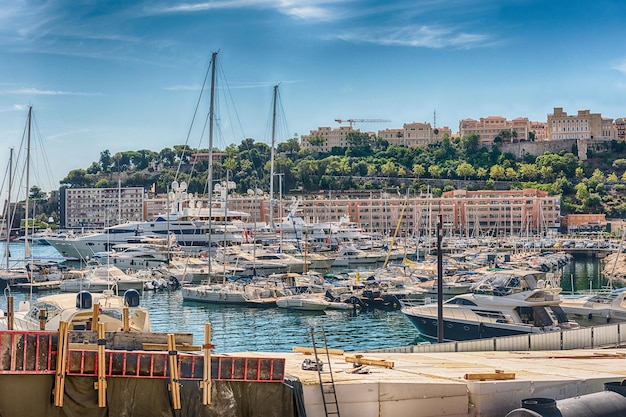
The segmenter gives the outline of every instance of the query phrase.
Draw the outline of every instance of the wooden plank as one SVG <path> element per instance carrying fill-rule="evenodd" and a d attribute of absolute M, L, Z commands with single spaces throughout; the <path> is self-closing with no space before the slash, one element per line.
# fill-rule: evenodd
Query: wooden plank
<path fill-rule="evenodd" d="M 203 347 L 204 351 L 203 358 L 203 379 L 200 384 L 202 388 L 203 394 L 203 405 L 207 406 L 211 404 L 211 389 L 212 385 L 211 380 L 211 358 L 210 351 L 213 346 L 211 342 L 211 323 L 205 323 L 204 330 L 204 343 Z"/>
<path fill-rule="evenodd" d="M 363 370 L 368 366 L 366 365 L 361 365 L 354 367 L 355 368 L 345 370 L 346 373 L 351 374 L 357 373 Z"/>
<path fill-rule="evenodd" d="M 143 343 L 167 344 L 167 334 L 160 332 L 129 332 L 117 331 L 115 332 L 107 332 L 105 338 L 107 339 L 106 344 L 106 349 L 125 350 L 141 350 Z M 69 341 L 73 343 L 82 343 L 93 344 L 97 343 L 97 333 L 90 331 L 74 330 L 69 332 Z M 176 339 L 179 344 L 193 345 L 193 334 L 189 333 L 175 333 Z"/>
<path fill-rule="evenodd" d="M 312 354 L 314 353 L 314 348 L 312 347 L 303 347 L 293 346 L 292 351 L 297 353 Z M 329 349 L 327 350 L 328 354 L 340 355 L 344 355 L 344 350 L 334 349 Z M 319 355 L 320 354 L 326 354 L 326 350 L 324 349 L 317 349 Z"/>
<path fill-rule="evenodd" d="M 106 374 L 107 369 L 106 364 L 105 349 L 105 345 L 99 344 L 98 347 L 98 379 L 96 383 L 96 388 L 98 391 L 98 404 L 100 408 L 106 407 L 106 391 L 107 387 Z M 98 322 L 97 326 L 98 340 L 104 340 L 105 336 L 105 323 Z"/>
<path fill-rule="evenodd" d="M 149 351 L 165 351 L 169 350 L 168 346 L 167 344 L 153 343 L 142 343 L 142 349 Z M 183 343 L 184 344 L 176 344 L 176 351 L 201 351 L 203 347 L 195 345 L 191 345 Z"/>
<path fill-rule="evenodd" d="M 346 362 L 353 363 L 360 365 L 369 365 L 380 366 L 385 367 L 391 369 L 394 367 L 394 362 L 389 361 L 385 360 L 375 359 L 371 359 L 365 358 L 360 355 L 352 356 L 345 357 Z"/>
<path fill-rule="evenodd" d="M 499 371 L 492 373 L 473 373 L 464 375 L 464 379 L 469 380 L 482 380 L 480 381 L 489 380 L 506 380 L 515 379 L 515 373 L 510 373 Z"/>
<path fill-rule="evenodd" d="M 68 349 L 71 350 L 82 350 L 97 351 L 99 346 L 95 343 L 69 343 L 68 345 Z"/>

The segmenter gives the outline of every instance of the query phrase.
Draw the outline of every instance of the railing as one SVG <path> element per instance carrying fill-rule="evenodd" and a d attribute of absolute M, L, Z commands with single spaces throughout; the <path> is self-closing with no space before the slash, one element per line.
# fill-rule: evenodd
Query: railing
<path fill-rule="evenodd" d="M 535 333 L 516 336 L 498 337 L 494 338 L 431 344 L 427 343 L 394 348 L 372 350 L 368 352 L 411 353 L 462 352 L 495 351 L 530 351 L 553 350 L 565 350 L 606 347 L 619 347 L 626 343 L 626 323 L 615 324 L 592 327 L 587 327 L 571 330 L 552 331 L 544 333 Z"/>
<path fill-rule="evenodd" d="M 55 374 L 57 366 L 57 348 L 59 333 L 46 331 L 15 331 L 0 331 L 0 374 Z M 239 357 L 211 355 L 211 379 L 216 380 L 259 382 L 283 382 L 285 369 L 285 358 Z M 106 349 L 105 354 L 106 377 L 166 378 L 170 378 L 171 370 L 168 361 L 168 352 L 156 351 L 131 351 Z M 67 356 L 67 374 L 79 376 L 98 376 L 98 350 L 76 349 L 69 348 Z M 202 380 L 204 356 L 190 353 L 176 353 L 179 380 Z"/>

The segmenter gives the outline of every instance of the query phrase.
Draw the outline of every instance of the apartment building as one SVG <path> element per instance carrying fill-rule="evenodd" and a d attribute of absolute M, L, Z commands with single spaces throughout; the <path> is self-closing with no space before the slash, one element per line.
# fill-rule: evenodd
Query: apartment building
<path fill-rule="evenodd" d="M 547 123 L 545 122 L 531 121 L 530 124 L 530 130 L 534 136 L 534 141 L 538 142 L 547 140 Z"/>
<path fill-rule="evenodd" d="M 479 143 L 485 145 L 491 145 L 497 137 L 501 137 L 502 143 L 511 143 L 523 141 L 528 141 L 530 137 L 529 133 L 531 130 L 531 124 L 528 118 L 517 118 L 513 120 L 508 120 L 504 117 L 500 116 L 491 116 L 477 120 L 469 118 L 461 120 L 459 124 L 459 135 L 462 137 L 473 133 L 479 135 Z"/>
<path fill-rule="evenodd" d="M 617 118 L 614 123 L 617 134 L 618 139 L 622 139 L 622 140 L 626 139 L 626 118 Z"/>
<path fill-rule="evenodd" d="M 393 236 L 397 227 L 401 236 L 430 234 L 434 233 L 440 214 L 442 217 L 444 232 L 448 235 L 476 236 L 480 235 L 503 236 L 512 234 L 525 236 L 545 233 L 560 228 L 560 196 L 549 196 L 547 192 L 534 189 L 499 191 L 489 190 L 475 191 L 457 190 L 444 193 L 441 197 L 434 197 L 429 194 L 419 194 L 406 197 L 388 193 L 372 193 L 368 196 L 339 192 L 335 194 L 306 196 L 299 200 L 300 206 L 300 215 L 308 222 L 338 222 L 342 216 L 349 216 L 350 220 L 359 224 L 364 230 Z M 265 222 L 269 221 L 269 206 L 267 196 L 255 201 L 248 197 L 243 196 L 230 199 L 228 203 L 230 209 L 251 212 L 251 218 L 257 218 Z M 285 215 L 288 203 L 274 205 L 273 219 L 278 219 Z"/>
<path fill-rule="evenodd" d="M 548 135 L 547 140 L 577 139 L 594 140 L 610 140 L 617 139 L 617 129 L 611 118 L 604 118 L 598 113 L 592 113 L 588 110 L 579 110 L 576 115 L 569 115 L 561 108 L 555 107 L 553 113 L 547 115 Z"/>
<path fill-rule="evenodd" d="M 145 192 L 143 187 L 125 187 L 121 188 L 60 188 L 60 199 L 59 203 L 60 215 L 60 226 L 67 229 L 76 228 L 92 229 L 105 227 L 129 221 L 141 221 L 145 219 L 144 202 Z"/>
<path fill-rule="evenodd" d="M 349 126 L 342 126 L 337 128 L 325 127 L 319 127 L 315 130 L 311 130 L 309 135 L 303 135 L 301 138 L 301 146 L 306 149 L 316 150 L 322 152 L 330 152 L 335 147 L 345 147 L 349 146 L 347 139 L 348 133 L 353 132 L 360 132 L 360 131 Z M 315 139 L 320 139 L 320 144 L 315 144 L 310 142 Z"/>
<path fill-rule="evenodd" d="M 402 129 L 387 129 L 378 131 L 378 136 L 393 145 L 403 146 L 408 147 L 427 146 L 432 143 L 437 143 L 446 135 L 452 138 L 452 132 L 449 127 L 433 128 L 430 123 L 425 122 L 423 123 L 413 122 L 403 125 Z"/>

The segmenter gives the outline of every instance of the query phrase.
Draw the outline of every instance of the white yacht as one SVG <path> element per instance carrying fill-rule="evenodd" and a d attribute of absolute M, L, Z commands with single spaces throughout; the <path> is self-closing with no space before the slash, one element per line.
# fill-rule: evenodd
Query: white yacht
<path fill-rule="evenodd" d="M 210 208 L 201 201 L 194 198 L 189 194 L 184 192 L 177 194 L 172 193 L 170 200 L 170 210 L 168 214 L 161 215 L 150 221 L 130 222 L 105 228 L 104 230 L 74 237 L 51 237 L 45 240 L 65 257 L 80 259 L 89 259 L 96 253 L 110 251 L 114 245 L 132 242 L 138 242 L 142 238 L 148 236 L 154 236 L 166 238 L 172 233 L 175 237 L 179 246 L 200 248 L 221 245 L 241 244 L 245 241 L 242 229 L 234 224 L 235 220 L 242 221 L 249 217 L 248 213 L 230 210 L 219 202 L 212 203 Z M 182 183 L 171 186 L 177 189 L 186 189 L 186 184 Z"/>
<path fill-rule="evenodd" d="M 19 304 L 18 309 L 14 314 L 14 330 L 39 330 L 41 313 L 43 310 L 45 318 L 45 330 L 52 331 L 58 331 L 60 321 L 67 322 L 69 330 L 82 330 L 93 329 L 91 321 L 93 317 L 93 305 L 98 304 L 100 308 L 99 321 L 105 323 L 105 331 L 119 331 L 123 326 L 123 307 L 129 307 L 129 325 L 131 331 L 150 332 L 151 328 L 149 311 L 139 305 L 139 293 L 133 289 L 120 296 L 115 296 L 111 290 L 101 293 L 92 293 L 85 291 L 74 293 L 64 293 L 40 297 L 31 305 L 29 301 L 23 301 Z M 0 328 L 7 328 L 6 318 L 3 313 L 0 319 Z"/>
<path fill-rule="evenodd" d="M 59 287 L 60 291 L 65 292 L 75 292 L 85 290 L 92 292 L 101 292 L 114 289 L 121 292 L 126 290 L 133 289 L 140 291 L 144 289 L 144 280 L 127 274 L 115 266 L 97 266 L 82 270 L 70 271 L 67 278 L 61 281 Z"/>
<path fill-rule="evenodd" d="M 370 266 L 368 267 L 376 266 L 378 262 L 383 262 L 385 258 L 384 252 L 376 251 L 366 251 L 358 249 L 351 245 L 346 245 L 341 247 L 332 265 L 334 267 L 359 267 Z"/>
<path fill-rule="evenodd" d="M 502 270 L 488 273 L 472 287 L 472 292 L 456 296 L 443 303 L 443 338 L 447 341 L 455 341 L 564 330 L 577 328 L 578 324 L 569 320 L 560 305 L 562 300 L 559 295 L 561 288 L 545 286 L 545 273 L 527 270 Z M 423 336 L 436 340 L 438 336 L 438 307 L 437 302 L 420 306 L 403 306 L 402 311 Z"/>
<path fill-rule="evenodd" d="M 562 296 L 562 300 L 561 307 L 569 317 L 582 324 L 596 324 L 598 325 L 626 321 L 626 303 L 624 303 L 626 292 L 626 288 L 620 288 L 607 292 L 601 292 L 596 294 L 578 295 L 566 295 Z"/>

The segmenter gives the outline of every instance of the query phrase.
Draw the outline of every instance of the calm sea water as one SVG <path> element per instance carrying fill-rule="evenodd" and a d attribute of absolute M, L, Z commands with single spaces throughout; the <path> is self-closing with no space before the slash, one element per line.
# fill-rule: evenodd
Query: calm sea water
<path fill-rule="evenodd" d="M 194 334 L 194 343 L 202 345 L 204 338 L 204 324 L 210 322 L 212 326 L 212 339 L 216 352 L 223 353 L 229 352 L 256 351 L 276 352 L 291 351 L 293 346 L 311 346 L 310 330 L 312 326 L 324 326 L 327 337 L 327 343 L 330 348 L 349 350 L 358 350 L 402 346 L 419 342 L 417 330 L 400 311 L 388 312 L 377 311 L 354 314 L 349 311 L 330 311 L 319 313 L 296 312 L 272 308 L 263 309 L 234 306 L 225 306 L 183 301 L 181 291 L 162 291 L 160 292 L 146 292 L 143 296 L 142 303 L 150 312 L 153 330 L 163 332 L 185 332 Z M 48 246 L 32 246 L 34 256 L 44 257 L 58 257 L 56 251 Z M 18 259 L 23 256 L 23 244 L 12 243 L 10 247 L 12 256 Z M 16 305 L 22 300 L 30 298 L 29 294 L 13 292 Z M 6 309 L 6 297 L 0 297 L 0 309 Z M 0 244 L 0 250 L 4 251 L 4 246 Z"/>
<path fill-rule="evenodd" d="M 417 331 L 405 316 L 399 311 L 388 312 L 378 311 L 373 312 L 329 311 L 322 313 L 296 312 L 273 308 L 264 309 L 235 306 L 226 306 L 182 301 L 181 291 L 163 291 L 159 292 L 146 292 L 143 296 L 142 305 L 150 310 L 153 330 L 163 332 L 179 332 L 194 333 L 194 343 L 201 344 L 204 339 L 203 331 L 205 323 L 210 322 L 212 326 L 212 341 L 216 346 L 215 351 L 220 353 L 250 351 L 261 351 L 272 352 L 291 351 L 293 346 L 311 346 L 310 327 L 325 326 L 328 346 L 335 349 L 358 350 L 403 346 L 421 342 Z M 571 292 L 572 280 L 577 291 L 599 288 L 607 283 L 601 281 L 601 263 L 594 257 L 578 257 L 562 271 L 562 285 L 565 293 Z M 33 245 L 33 255 L 41 257 L 58 257 L 56 251 L 49 246 Z M 23 244 L 13 242 L 10 246 L 12 256 L 18 259 L 23 256 Z M 29 294 L 13 292 L 16 303 L 29 298 Z M 0 309 L 6 309 L 6 297 L 0 297 Z M 0 244 L 0 249 L 4 254 L 4 246 Z"/>

